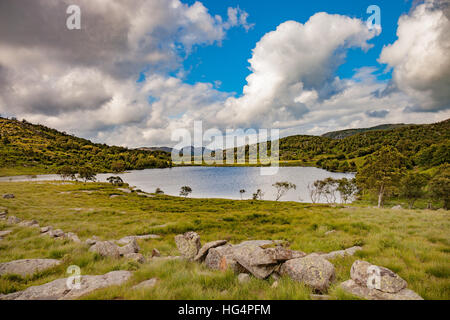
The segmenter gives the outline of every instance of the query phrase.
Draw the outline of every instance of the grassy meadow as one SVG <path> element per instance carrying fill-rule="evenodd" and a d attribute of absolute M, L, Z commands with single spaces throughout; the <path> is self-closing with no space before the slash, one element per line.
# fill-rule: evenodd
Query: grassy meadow
<path fill-rule="evenodd" d="M 338 284 L 350 278 L 350 267 L 355 260 L 360 259 L 391 269 L 407 281 L 410 288 L 426 299 L 450 299 L 450 221 L 448 211 L 375 209 L 371 206 L 356 203 L 348 207 L 281 202 L 257 201 L 238 201 L 214 199 L 188 199 L 165 196 L 148 197 L 123 193 L 112 185 L 97 183 L 28 182 L 20 183 L 0 182 L 0 194 L 14 193 L 15 199 L 0 199 L 0 207 L 8 208 L 9 214 L 24 219 L 36 219 L 42 227 L 48 225 L 78 234 L 82 241 L 95 235 L 104 240 L 118 239 L 129 235 L 158 234 L 162 239 L 138 241 L 143 255 L 149 258 L 154 247 L 164 256 L 178 254 L 174 240 L 174 235 L 193 230 L 199 233 L 203 243 L 224 238 L 232 243 L 255 239 L 278 239 L 290 242 L 291 248 L 308 252 L 328 252 L 359 245 L 364 248 L 353 257 L 338 258 L 332 261 L 336 268 L 337 279 L 328 292 L 333 299 L 353 299 L 337 288 Z M 50 258 L 61 259 L 65 262 L 57 267 L 26 278 L 12 275 L 0 277 L 0 294 L 6 294 L 68 276 L 65 271 L 69 265 L 79 265 L 83 274 L 95 275 L 117 270 L 135 270 L 132 280 L 120 287 L 103 289 L 84 297 L 84 299 L 310 299 L 311 290 L 284 277 L 276 288 L 271 287 L 274 280 L 253 280 L 240 285 L 232 272 L 212 271 L 197 263 L 182 261 L 148 261 L 142 265 L 123 259 L 118 260 L 102 257 L 89 251 L 87 246 L 66 240 L 56 240 L 40 236 L 38 229 L 7 225 L 0 220 L 0 230 L 14 230 L 0 242 L 0 263 L 24 258 Z M 153 289 L 131 290 L 132 285 L 154 277 L 160 280 Z M 337 232 L 326 235 L 331 229 Z M 110 198 L 113 194 L 121 197 Z"/>

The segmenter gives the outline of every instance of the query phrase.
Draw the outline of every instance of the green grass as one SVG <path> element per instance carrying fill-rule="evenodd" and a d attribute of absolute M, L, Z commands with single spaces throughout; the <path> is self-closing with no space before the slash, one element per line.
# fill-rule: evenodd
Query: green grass
<path fill-rule="evenodd" d="M 178 255 L 174 240 L 174 235 L 191 230 L 199 232 L 203 243 L 213 240 L 226 239 L 233 243 L 251 239 L 279 239 L 289 241 L 292 249 L 309 252 L 327 252 L 362 244 L 363 248 L 355 257 L 334 259 L 337 279 L 328 292 L 335 299 L 353 299 L 337 287 L 339 283 L 348 279 L 351 265 L 358 258 L 392 269 L 409 283 L 409 287 L 426 299 L 450 299 L 450 224 L 448 211 L 374 209 L 356 204 L 347 208 L 286 202 L 252 201 L 238 201 L 214 199 L 186 199 L 164 196 L 145 198 L 134 193 L 111 199 L 110 194 L 122 194 L 109 184 L 94 184 L 49 182 L 0 183 L 0 194 L 14 193 L 16 198 L 8 200 L 0 199 L 0 206 L 8 208 L 10 214 L 26 219 L 37 219 L 42 227 L 48 225 L 78 234 L 83 241 L 95 235 L 105 240 L 118 239 L 124 236 L 153 233 L 161 235 L 161 239 L 140 241 L 141 252 L 147 257 L 155 247 L 164 255 Z M 266 281 L 254 279 L 245 284 L 238 284 L 236 276 L 229 272 L 210 271 L 200 264 L 181 261 L 151 262 L 141 265 L 122 259 L 118 260 L 102 258 L 88 251 L 87 247 L 64 240 L 55 240 L 40 236 L 39 231 L 31 228 L 11 227 L 0 221 L 0 230 L 10 229 L 14 232 L 0 241 L 0 262 L 26 258 L 55 258 L 63 260 L 63 264 L 53 269 L 25 278 L 17 276 L 0 277 L 0 293 L 8 293 L 68 276 L 65 272 L 69 265 L 79 265 L 83 274 L 102 274 L 115 270 L 136 270 L 131 281 L 122 286 L 100 290 L 83 298 L 90 299 L 309 299 L 310 290 L 301 284 L 282 277 L 277 288 L 272 288 L 272 279 Z M 153 277 L 160 279 L 155 289 L 131 290 L 133 285 Z M 327 236 L 324 234 L 330 230 L 338 231 Z"/>

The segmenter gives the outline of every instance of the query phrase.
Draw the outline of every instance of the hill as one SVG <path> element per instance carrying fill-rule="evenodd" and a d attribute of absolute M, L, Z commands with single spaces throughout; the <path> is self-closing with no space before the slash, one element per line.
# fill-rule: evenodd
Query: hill
<path fill-rule="evenodd" d="M 330 138 L 335 139 L 343 139 L 359 133 L 370 132 L 368 131 L 389 130 L 394 129 L 406 126 L 409 126 L 406 124 L 385 124 L 377 126 L 368 128 L 347 129 L 338 131 L 329 132 L 322 135 L 322 137 Z"/>
<path fill-rule="evenodd" d="M 118 169 L 125 170 L 155 168 L 163 168 L 171 166 L 170 154 L 162 151 L 155 151 L 151 152 L 138 150 L 131 150 L 126 148 L 93 143 L 88 140 L 76 137 L 47 127 L 13 119 L 0 118 L 0 175 L 15 174 L 41 173 L 45 172 L 54 173 L 60 168 L 67 165 L 77 167 L 90 166 L 97 172 L 110 172 Z"/>
<path fill-rule="evenodd" d="M 426 169 L 450 162 L 450 118 L 440 123 L 421 125 L 406 125 L 391 129 L 361 132 L 342 139 L 335 139 L 328 137 L 306 136 L 291 136 L 280 140 L 280 157 L 282 161 L 298 161 L 311 164 L 332 171 L 355 171 L 359 165 L 363 163 L 365 157 L 372 154 L 384 146 L 393 146 L 409 159 L 409 167 L 418 167 Z"/>

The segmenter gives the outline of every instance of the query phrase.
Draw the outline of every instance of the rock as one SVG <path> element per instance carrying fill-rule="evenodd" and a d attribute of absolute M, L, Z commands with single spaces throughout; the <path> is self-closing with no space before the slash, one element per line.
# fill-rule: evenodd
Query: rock
<path fill-rule="evenodd" d="M 277 288 L 279 286 L 279 282 L 278 281 L 274 281 L 271 287 L 272 288 Z"/>
<path fill-rule="evenodd" d="M 335 268 L 329 261 L 319 256 L 312 256 L 310 255 L 303 258 L 289 260 L 282 265 L 280 271 L 282 275 L 287 275 L 294 280 L 305 284 L 315 290 L 321 292 L 325 292 L 328 288 L 335 277 Z"/>
<path fill-rule="evenodd" d="M 132 236 L 127 236 L 116 241 L 116 243 L 120 245 L 124 245 L 128 244 L 134 240 L 142 240 L 155 239 L 159 239 L 162 237 L 158 235 L 148 234 L 150 235 Z"/>
<path fill-rule="evenodd" d="M 11 233 L 13 232 L 10 230 L 3 230 L 5 231 L 0 231 L 0 237 L 4 237 L 10 234 Z"/>
<path fill-rule="evenodd" d="M 25 220 L 21 222 L 17 225 L 24 227 L 39 227 L 39 225 L 38 221 L 34 220 Z"/>
<path fill-rule="evenodd" d="M 398 205 L 391 208 L 393 210 L 400 210 L 404 208 L 400 205 Z"/>
<path fill-rule="evenodd" d="M 110 195 L 111 200 L 113 198 L 117 198 L 122 196 L 119 195 Z"/>
<path fill-rule="evenodd" d="M 158 249 L 154 248 L 152 251 L 152 257 L 160 257 L 161 255 Z"/>
<path fill-rule="evenodd" d="M 327 295 L 311 294 L 310 296 L 311 300 L 331 300 L 331 296 Z"/>
<path fill-rule="evenodd" d="M 93 237 L 86 240 L 85 243 L 86 245 L 90 246 L 94 245 L 101 240 L 96 236 L 93 236 Z"/>
<path fill-rule="evenodd" d="M 54 229 L 52 228 L 54 227 L 48 226 L 40 228 L 40 232 L 42 233 L 46 233 Z"/>
<path fill-rule="evenodd" d="M 141 264 L 145 263 L 145 259 L 143 255 L 139 253 L 129 253 L 124 255 L 124 258 L 132 260 Z"/>
<path fill-rule="evenodd" d="M 77 235 L 77 234 L 70 232 L 68 233 L 67 233 L 66 237 L 70 240 L 77 243 L 81 243 L 81 241 Z"/>
<path fill-rule="evenodd" d="M 299 251 L 290 250 L 280 246 L 273 248 L 268 248 L 264 250 L 265 254 L 269 255 L 275 262 L 282 262 L 293 259 L 301 258 L 306 256 L 307 254 L 303 252 Z"/>
<path fill-rule="evenodd" d="M 228 242 L 225 240 L 216 240 L 218 241 L 214 241 L 206 243 L 199 251 L 197 255 L 195 256 L 194 261 L 203 261 L 205 258 L 207 254 L 210 249 L 218 247 L 226 244 Z"/>
<path fill-rule="evenodd" d="M 60 229 L 55 229 L 57 230 L 51 230 L 47 233 L 45 234 L 47 234 L 51 237 L 57 238 L 61 238 L 65 237 L 65 233 Z"/>
<path fill-rule="evenodd" d="M 250 245 L 245 246 L 241 246 L 233 248 L 233 259 L 237 262 L 246 270 L 256 277 L 260 279 L 265 279 L 272 274 L 277 264 L 277 260 L 274 259 L 272 255 L 265 250 L 258 246 Z"/>
<path fill-rule="evenodd" d="M 242 284 L 245 283 L 249 282 L 250 281 L 250 277 L 249 275 L 245 273 L 242 273 L 238 275 L 238 282 Z"/>
<path fill-rule="evenodd" d="M 325 234 L 326 236 L 332 234 L 336 232 L 336 230 L 333 230 L 325 232 Z"/>
<path fill-rule="evenodd" d="M 140 283 L 139 284 L 132 287 L 133 290 L 140 290 L 153 288 L 157 283 L 159 281 L 157 278 L 153 278 L 148 280 L 147 280 Z"/>
<path fill-rule="evenodd" d="M 14 216 L 9 216 L 7 219 L 7 223 L 10 224 L 17 224 L 21 222 L 21 219 L 18 218 Z"/>
<path fill-rule="evenodd" d="M 389 293 L 383 292 L 379 290 L 374 289 L 370 289 L 364 286 L 359 285 L 355 281 L 351 279 L 340 284 L 340 288 L 341 288 L 346 292 L 364 299 L 371 300 L 423 300 L 423 298 L 413 291 L 409 289 L 405 288 L 396 293 Z"/>
<path fill-rule="evenodd" d="M 349 249 L 335 251 L 325 254 L 321 254 L 320 256 L 328 260 L 330 259 L 334 259 L 339 257 L 352 256 L 358 251 L 362 250 L 362 247 L 356 246 L 355 247 L 347 248 Z"/>
<path fill-rule="evenodd" d="M 250 241 L 245 241 L 235 246 L 247 246 L 249 245 L 263 247 L 279 245 L 283 243 L 285 241 L 279 240 L 248 240 Z"/>
<path fill-rule="evenodd" d="M 11 274 L 17 274 L 21 276 L 27 276 L 56 266 L 62 263 L 61 261 L 53 259 L 24 259 L 3 263 L 0 264 L 0 275 Z"/>
<path fill-rule="evenodd" d="M 108 257 L 119 258 L 120 256 L 120 247 L 110 241 L 97 241 L 94 245 L 93 244 L 89 250 L 89 251 L 97 253 L 102 256 L 104 257 Z"/>
<path fill-rule="evenodd" d="M 213 248 L 209 250 L 205 260 L 205 265 L 209 268 L 215 270 L 219 270 L 224 271 L 230 269 L 237 273 L 245 272 L 244 268 L 238 264 L 234 258 L 234 247 L 231 245 L 224 245 L 224 246 Z"/>
<path fill-rule="evenodd" d="M 404 289 L 407 285 L 406 281 L 396 274 L 387 268 L 376 266 L 364 261 L 357 260 L 353 264 L 351 268 L 350 275 L 352 280 L 357 284 L 364 287 L 371 287 L 368 284 L 369 277 L 373 275 L 373 279 L 378 276 L 380 277 L 379 283 L 374 279 L 371 285 L 372 286 L 380 291 L 388 293 L 396 293 Z"/>
<path fill-rule="evenodd" d="M 133 192 L 129 189 L 125 188 L 118 188 L 116 189 L 122 192 L 127 193 L 129 194 Z"/>
<path fill-rule="evenodd" d="M 14 194 L 4 194 L 3 197 L 3 199 L 11 199 L 15 198 Z"/>
<path fill-rule="evenodd" d="M 201 248 L 201 244 L 199 235 L 196 233 L 191 231 L 184 234 L 175 236 L 175 240 L 177 247 L 180 252 L 182 256 L 189 260 L 193 260 L 196 256 Z"/>
<path fill-rule="evenodd" d="M 122 247 L 119 247 L 119 252 L 121 256 L 128 254 L 138 253 L 140 249 L 135 238 L 130 243 Z"/>
<path fill-rule="evenodd" d="M 99 289 L 114 286 L 122 285 L 131 278 L 132 273 L 128 271 L 114 271 L 104 275 L 92 276 L 86 275 L 80 277 L 80 288 L 75 287 L 71 288 L 67 286 L 68 278 L 58 279 L 43 285 L 30 287 L 23 291 L 13 293 L 0 297 L 0 300 L 73 300 Z"/>

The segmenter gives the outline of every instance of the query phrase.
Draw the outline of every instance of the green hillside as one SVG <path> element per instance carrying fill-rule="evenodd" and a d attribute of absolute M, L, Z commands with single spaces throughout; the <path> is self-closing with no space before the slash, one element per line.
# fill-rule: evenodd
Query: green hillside
<path fill-rule="evenodd" d="M 409 160 L 408 168 L 417 167 L 427 169 L 450 162 L 450 119 L 439 123 L 423 125 L 410 125 L 388 130 L 371 131 L 358 133 L 343 139 L 334 139 L 325 137 L 309 136 L 291 136 L 280 140 L 280 153 L 282 161 L 298 161 L 311 164 L 332 171 L 354 171 L 363 163 L 365 158 L 385 146 L 393 146 Z"/>
<path fill-rule="evenodd" d="M 44 126 L 31 124 L 25 121 L 10 119 L 0 118 L 0 175 L 18 174 L 53 173 L 63 166 L 70 166 L 77 167 L 90 166 L 97 172 L 109 172 L 117 170 L 126 170 L 152 168 L 162 168 L 171 166 L 170 154 L 160 151 L 153 152 L 129 149 L 121 147 L 111 147 L 104 144 L 95 144 L 85 139 L 75 137 Z"/>
<path fill-rule="evenodd" d="M 329 132 L 322 135 L 322 137 L 325 137 L 335 139 L 343 139 L 359 133 L 367 132 L 371 131 L 388 130 L 394 129 L 406 126 L 409 126 L 406 124 L 385 124 L 377 126 L 368 128 L 347 129 L 338 131 Z"/>

